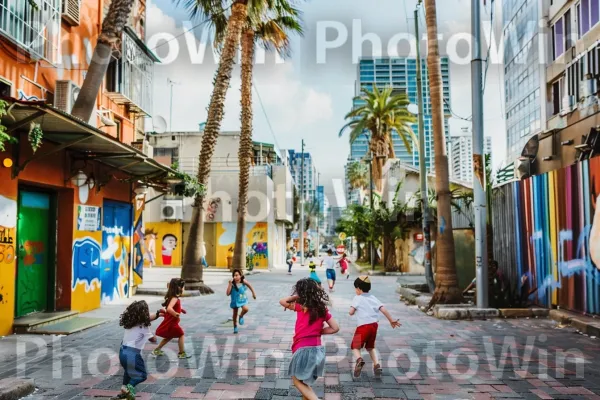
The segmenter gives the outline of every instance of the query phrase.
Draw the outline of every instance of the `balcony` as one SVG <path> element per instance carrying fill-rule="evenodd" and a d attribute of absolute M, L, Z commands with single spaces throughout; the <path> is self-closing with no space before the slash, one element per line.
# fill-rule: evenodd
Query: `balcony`
<path fill-rule="evenodd" d="M 59 58 L 61 23 L 61 0 L 36 0 L 38 6 L 36 10 L 27 0 L 0 0 L 0 34 L 13 43 L 20 49 L 28 53 L 32 59 L 43 59 L 52 64 L 57 63 Z"/>
<path fill-rule="evenodd" d="M 141 114 L 149 116 L 149 112 L 152 108 L 153 64 L 159 61 L 156 57 L 135 34 L 131 28 L 127 27 L 123 33 L 121 55 L 120 59 L 115 58 L 111 61 L 107 75 L 107 96 L 117 104 L 126 106 L 130 112 Z"/>
<path fill-rule="evenodd" d="M 239 165 L 239 158 L 235 157 L 213 157 L 211 164 L 211 175 L 238 174 L 240 170 Z M 250 171 L 250 176 L 261 176 L 265 175 L 272 179 L 273 175 L 272 167 L 275 165 L 279 165 L 279 163 L 269 163 L 266 159 L 254 158 Z M 198 173 L 199 160 L 198 157 L 179 157 L 177 160 L 180 172 L 181 171 L 194 176 Z"/>

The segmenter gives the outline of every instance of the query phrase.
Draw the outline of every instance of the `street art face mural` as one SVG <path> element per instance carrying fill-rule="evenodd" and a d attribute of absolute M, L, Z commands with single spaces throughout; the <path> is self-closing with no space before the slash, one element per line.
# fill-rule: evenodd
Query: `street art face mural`
<path fill-rule="evenodd" d="M 79 283 L 83 283 L 86 293 L 94 290 L 94 287 L 99 287 L 100 281 L 100 255 L 101 251 L 100 246 L 95 239 L 88 237 L 74 240 L 72 263 L 73 267 L 72 290 L 75 290 Z"/>
<path fill-rule="evenodd" d="M 600 193 L 600 158 L 596 157 L 565 168 L 519 182 L 513 183 L 513 194 L 516 207 L 515 220 L 517 249 L 517 276 L 528 276 L 530 283 L 536 291 L 532 295 L 537 302 L 545 306 L 555 305 L 575 311 L 600 314 L 600 222 L 598 197 Z"/>
<path fill-rule="evenodd" d="M 158 235 L 157 232 L 152 229 L 145 229 L 144 239 L 145 249 L 144 258 L 145 266 L 151 267 L 156 265 L 156 240 Z"/>
<path fill-rule="evenodd" d="M 182 241 L 182 224 L 179 222 L 149 222 L 145 224 L 145 251 L 144 260 L 147 266 L 170 267 L 177 267 L 181 266 L 182 260 L 182 250 L 180 244 Z"/>
<path fill-rule="evenodd" d="M 171 234 L 163 235 L 162 242 L 162 259 L 163 265 L 168 266 L 173 266 L 173 253 L 177 246 L 177 237 Z"/>
<path fill-rule="evenodd" d="M 248 262 L 251 262 L 255 268 L 268 268 L 268 224 L 264 222 L 253 223 L 247 222 L 245 228 L 248 250 Z M 236 223 L 217 223 L 217 266 L 223 267 L 227 265 L 227 257 L 228 249 L 234 245 L 236 232 Z"/>

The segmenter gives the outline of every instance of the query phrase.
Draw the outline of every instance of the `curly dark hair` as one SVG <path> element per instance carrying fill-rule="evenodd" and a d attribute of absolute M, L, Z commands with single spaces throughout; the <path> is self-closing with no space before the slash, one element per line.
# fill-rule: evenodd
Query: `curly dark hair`
<path fill-rule="evenodd" d="M 180 278 L 172 278 L 168 286 L 167 294 L 165 296 L 165 302 L 161 303 L 163 307 L 168 307 L 169 304 L 172 298 L 178 297 L 182 294 L 185 285 L 185 281 Z"/>
<path fill-rule="evenodd" d="M 234 269 L 232 272 L 232 277 L 234 277 L 236 273 L 236 272 L 240 274 L 241 277 L 240 284 L 245 284 L 244 279 L 245 281 L 245 277 L 244 275 L 240 269 Z M 237 291 L 238 289 L 237 285 L 234 283 L 232 286 L 233 289 Z"/>
<path fill-rule="evenodd" d="M 129 305 L 126 309 L 120 316 L 120 320 L 119 325 L 126 329 L 130 329 L 139 326 L 148 327 L 151 325 L 150 318 L 150 314 L 148 304 L 143 300 L 135 301 Z"/>
<path fill-rule="evenodd" d="M 304 307 L 306 307 L 310 315 L 310 324 L 314 323 L 317 319 L 326 317 L 327 313 L 327 305 L 329 301 L 328 295 L 318 283 L 312 279 L 308 278 L 300 279 L 293 288 L 292 294 L 299 296 L 298 303 Z"/>

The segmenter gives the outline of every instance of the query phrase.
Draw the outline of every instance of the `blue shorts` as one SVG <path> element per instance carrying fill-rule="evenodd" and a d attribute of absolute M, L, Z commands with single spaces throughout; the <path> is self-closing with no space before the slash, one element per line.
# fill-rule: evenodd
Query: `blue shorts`
<path fill-rule="evenodd" d="M 331 280 L 334 281 L 336 280 L 336 273 L 334 269 L 328 269 L 327 268 L 326 273 L 327 280 Z"/>

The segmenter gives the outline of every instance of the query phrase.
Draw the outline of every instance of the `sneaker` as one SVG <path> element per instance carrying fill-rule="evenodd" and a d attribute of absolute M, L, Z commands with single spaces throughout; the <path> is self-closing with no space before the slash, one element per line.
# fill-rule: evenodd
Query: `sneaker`
<path fill-rule="evenodd" d="M 189 355 L 185 352 L 180 352 L 182 353 L 178 353 L 178 359 L 188 359 L 192 357 L 193 356 Z"/>
<path fill-rule="evenodd" d="M 239 330 L 238 331 L 238 327 L 234 327 L 233 333 L 236 334 L 238 334 Z"/>
<path fill-rule="evenodd" d="M 166 354 L 161 350 L 159 349 L 156 349 L 151 353 L 155 356 L 162 356 Z"/>
<path fill-rule="evenodd" d="M 383 370 L 380 364 L 376 364 L 375 366 L 374 364 L 374 373 L 375 377 L 381 377 L 383 372 Z"/>
<path fill-rule="evenodd" d="M 239 318 L 239 323 L 240 325 L 244 325 L 244 318 L 242 317 Z"/>
<path fill-rule="evenodd" d="M 130 384 L 129 384 L 126 386 L 128 391 L 127 396 L 126 398 L 129 400 L 134 400 L 135 398 L 136 391 L 134 387 Z"/>
<path fill-rule="evenodd" d="M 355 368 L 354 369 L 354 378 L 359 378 L 361 374 L 362 370 L 363 366 L 364 368 L 365 363 L 362 357 L 356 360 Z"/>

